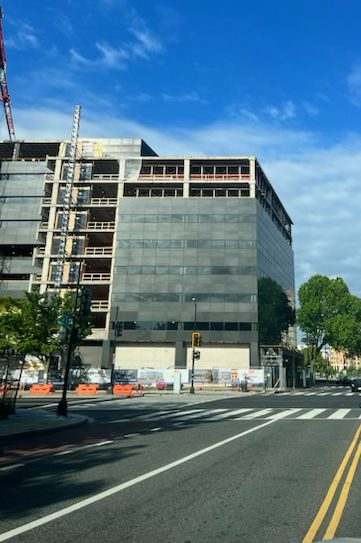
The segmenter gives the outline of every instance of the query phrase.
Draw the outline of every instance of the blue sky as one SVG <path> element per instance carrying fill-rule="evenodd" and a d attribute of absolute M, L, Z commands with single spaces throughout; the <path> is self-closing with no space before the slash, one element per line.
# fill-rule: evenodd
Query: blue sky
<path fill-rule="evenodd" d="M 295 223 L 294 231 L 297 286 L 314 273 L 343 276 L 353 292 L 360 294 L 361 220 L 359 201 L 361 174 L 361 53 L 359 41 L 360 1 L 355 0 L 226 0 L 222 2 L 199 0 L 2 0 L 5 16 L 3 22 L 8 60 L 8 82 L 12 100 L 17 137 L 30 139 L 67 137 L 70 132 L 72 111 L 75 104 L 82 104 L 81 136 L 90 137 L 142 137 L 160 154 L 224 154 L 257 155 Z M 0 124 L 0 137 L 7 138 L 3 120 Z"/>

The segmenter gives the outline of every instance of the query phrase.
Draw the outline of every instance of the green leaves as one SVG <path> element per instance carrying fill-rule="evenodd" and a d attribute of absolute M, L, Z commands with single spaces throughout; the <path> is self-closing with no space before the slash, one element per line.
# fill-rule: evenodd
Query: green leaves
<path fill-rule="evenodd" d="M 315 275 L 300 287 L 299 292 L 300 307 L 297 313 L 297 324 L 305 334 L 304 339 L 305 343 L 313 349 L 313 359 L 314 361 L 324 345 L 329 345 L 340 351 L 344 351 L 352 355 L 361 354 L 361 300 L 355 296 L 351 295 L 345 282 L 340 278 L 331 279 L 321 275 Z"/>
<path fill-rule="evenodd" d="M 270 345 L 280 344 L 282 340 L 282 334 L 287 332 L 290 326 L 295 323 L 295 313 L 289 303 L 287 296 L 284 292 L 279 284 L 270 278 L 261 278 L 258 282 L 258 304 L 259 340 L 261 344 Z"/>
<path fill-rule="evenodd" d="M 75 309 L 75 325 L 77 330 L 75 335 L 76 343 L 80 343 L 85 337 L 91 333 L 91 319 L 77 316 L 77 308 L 75 308 L 75 292 L 69 292 L 63 298 L 56 294 L 50 293 L 40 294 L 36 292 L 25 293 L 25 297 L 20 299 L 8 298 L 1 301 L 0 326 L 0 352 L 10 347 L 16 349 L 22 356 L 33 355 L 46 360 L 56 351 L 62 348 L 62 340 L 60 332 L 62 325 L 65 321 L 71 325 Z"/>

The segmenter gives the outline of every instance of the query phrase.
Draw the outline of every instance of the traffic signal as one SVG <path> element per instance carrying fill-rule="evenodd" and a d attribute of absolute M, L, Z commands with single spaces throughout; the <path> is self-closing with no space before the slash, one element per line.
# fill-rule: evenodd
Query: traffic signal
<path fill-rule="evenodd" d="M 199 332 L 193 332 L 192 337 L 192 348 L 199 347 L 201 347 L 202 340 L 201 339 L 201 333 Z"/>
<path fill-rule="evenodd" d="M 80 316 L 89 316 L 91 312 L 91 297 L 92 293 L 90 288 L 86 287 L 85 286 L 82 290 L 81 296 L 80 311 Z"/>
<path fill-rule="evenodd" d="M 194 358 L 195 360 L 199 360 L 201 356 L 201 355 L 200 351 L 196 351 L 195 349 L 194 354 Z"/>
<path fill-rule="evenodd" d="M 112 325 L 112 329 L 115 330 L 115 337 L 121 337 L 123 334 L 123 322 L 119 321 L 113 321 Z"/>

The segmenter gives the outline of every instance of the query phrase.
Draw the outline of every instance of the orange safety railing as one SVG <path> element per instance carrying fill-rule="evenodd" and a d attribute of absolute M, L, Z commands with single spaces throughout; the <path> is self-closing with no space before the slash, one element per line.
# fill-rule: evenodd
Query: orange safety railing
<path fill-rule="evenodd" d="M 34 395 L 50 395 L 53 391 L 54 393 L 54 385 L 50 384 L 51 385 L 45 384 L 33 384 L 30 389 L 30 393 Z"/>
<path fill-rule="evenodd" d="M 76 393 L 80 395 L 94 395 L 98 394 L 99 386 L 99 384 L 80 384 L 76 389 Z"/>
<path fill-rule="evenodd" d="M 121 395 L 129 397 L 136 396 L 143 396 L 143 386 L 138 384 L 122 384 L 115 384 L 113 387 L 113 394 L 116 395 Z"/>

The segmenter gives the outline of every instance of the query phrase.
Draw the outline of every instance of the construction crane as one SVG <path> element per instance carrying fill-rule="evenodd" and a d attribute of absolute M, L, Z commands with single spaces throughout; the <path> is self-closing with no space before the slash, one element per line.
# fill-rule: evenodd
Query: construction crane
<path fill-rule="evenodd" d="M 5 44 L 2 25 L 3 14 L 3 10 L 0 5 L 0 76 L 1 98 L 3 104 L 7 126 L 10 140 L 16 141 L 14 124 L 12 114 L 10 98 L 8 90 L 7 80 L 6 73 L 6 63 Z"/>

